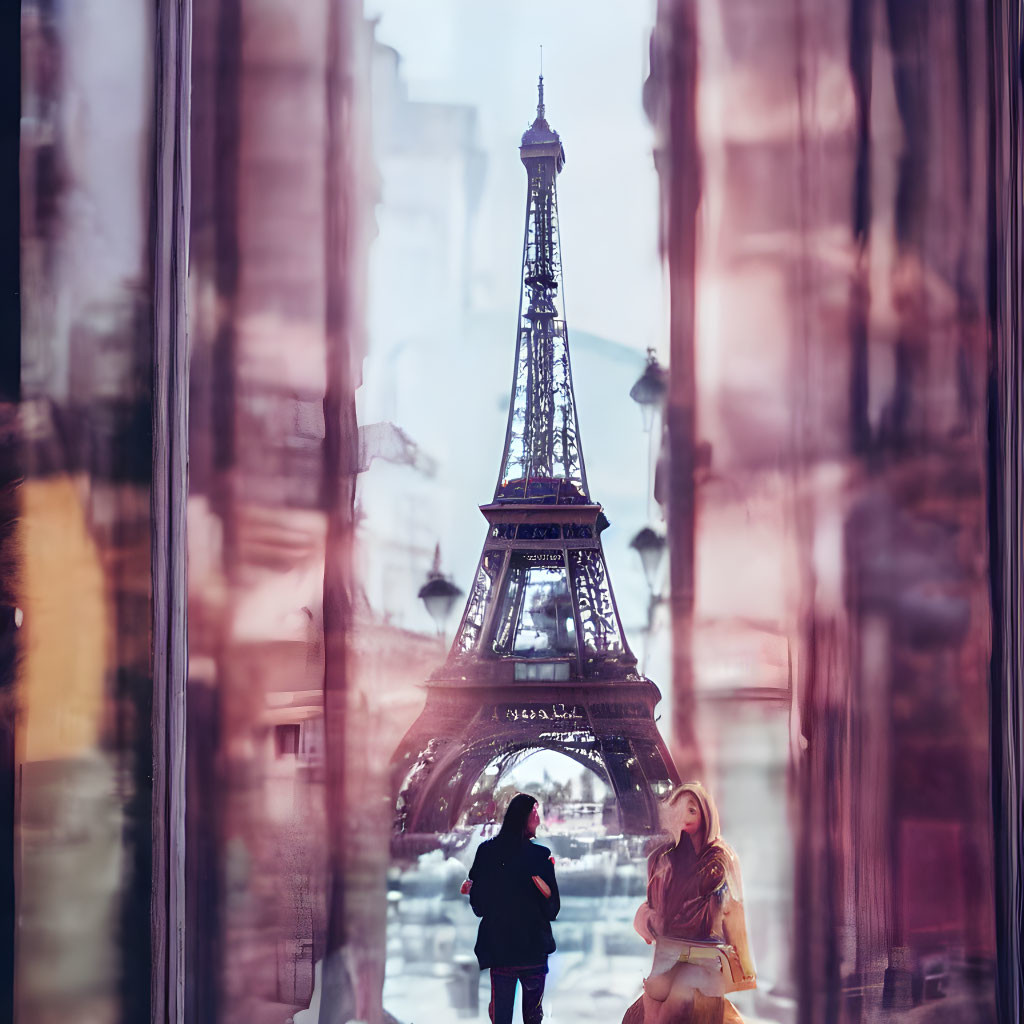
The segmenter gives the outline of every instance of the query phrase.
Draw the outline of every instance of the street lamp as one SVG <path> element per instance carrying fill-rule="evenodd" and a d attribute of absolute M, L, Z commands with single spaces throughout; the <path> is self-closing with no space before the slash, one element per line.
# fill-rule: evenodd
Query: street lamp
<path fill-rule="evenodd" d="M 435 549 L 433 566 L 427 577 L 427 582 L 419 589 L 418 596 L 423 602 L 437 628 L 438 634 L 443 636 L 445 625 L 458 598 L 462 595 L 463 591 L 451 582 L 440 570 L 440 548 L 438 543 Z"/>
<path fill-rule="evenodd" d="M 652 482 L 652 471 L 654 438 L 652 430 L 655 410 L 663 404 L 668 389 L 667 374 L 658 361 L 653 348 L 647 348 L 647 364 L 642 373 L 630 390 L 630 396 L 640 407 L 644 431 L 647 436 L 647 517 L 651 516 Z"/>
<path fill-rule="evenodd" d="M 631 541 L 630 546 L 638 553 L 649 588 L 653 593 L 656 588 L 657 574 L 660 567 L 666 545 L 666 539 L 649 527 L 643 527 Z"/>
<path fill-rule="evenodd" d="M 668 388 L 666 372 L 658 361 L 653 348 L 647 348 L 647 364 L 642 373 L 630 390 L 630 397 L 640 406 L 645 432 L 650 432 L 653 426 L 654 412 L 663 402 Z"/>
<path fill-rule="evenodd" d="M 641 672 L 645 672 L 649 647 L 654 626 L 655 615 L 658 604 L 663 600 L 659 593 L 658 582 L 658 574 L 666 546 L 666 539 L 650 527 L 644 527 L 633 538 L 630 545 L 639 555 L 649 591 L 649 597 L 647 613 L 647 624 L 645 632 L 641 666 Z"/>

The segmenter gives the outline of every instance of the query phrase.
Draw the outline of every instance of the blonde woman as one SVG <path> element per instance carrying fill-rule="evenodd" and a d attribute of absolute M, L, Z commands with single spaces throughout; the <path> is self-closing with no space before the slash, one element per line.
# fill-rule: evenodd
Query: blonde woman
<path fill-rule="evenodd" d="M 725 996 L 729 992 L 755 987 L 755 971 L 746 936 L 739 865 L 736 855 L 720 837 L 718 812 L 710 796 L 699 782 L 681 784 L 663 803 L 662 822 L 669 838 L 652 852 L 648 861 L 648 894 L 635 915 L 634 928 L 654 949 L 654 960 L 641 997 L 627 1011 L 622 1024 L 742 1024 L 742 1018 Z"/>

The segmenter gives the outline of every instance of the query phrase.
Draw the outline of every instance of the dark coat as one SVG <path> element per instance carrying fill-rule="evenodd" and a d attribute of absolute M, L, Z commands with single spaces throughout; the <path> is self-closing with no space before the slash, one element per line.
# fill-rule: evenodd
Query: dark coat
<path fill-rule="evenodd" d="M 556 949 L 550 923 L 557 915 L 561 905 L 550 850 L 531 841 L 508 844 L 496 838 L 481 843 L 468 876 L 473 882 L 470 892 L 471 907 L 481 919 L 475 951 L 481 968 L 526 966 L 546 963 L 546 956 Z M 534 874 L 540 876 L 551 889 L 551 897 L 544 897 L 531 878 Z"/>

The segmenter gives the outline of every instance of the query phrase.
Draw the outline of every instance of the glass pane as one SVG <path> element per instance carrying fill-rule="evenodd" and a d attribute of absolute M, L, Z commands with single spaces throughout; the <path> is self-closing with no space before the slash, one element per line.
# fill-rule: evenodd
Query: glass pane
<path fill-rule="evenodd" d="M 151 220 L 157 204 L 154 167 L 154 7 L 121 0 L 54 3 L 50 0 L 22 0 L 21 8 L 21 298 L 20 407 L 2 406 L 0 629 L 11 656 L 0 679 L 0 782 L 15 804 L 0 796 L 0 899 L 12 889 L 17 915 L 0 914 L 0 1018 L 20 1021 L 88 1020 L 100 1024 L 151 1019 L 151 890 L 159 892 L 161 854 L 153 849 L 154 718 L 160 714 L 154 690 L 153 607 L 156 600 L 151 547 L 159 498 L 152 476 L 154 235 Z M 13 70 L 16 104 L 18 28 L 3 22 L 0 67 Z M 3 120 L 4 162 L 19 129 Z M 3 263 L 4 304 L 19 291 Z M 17 206 L 18 196 L 5 179 L 0 204 Z M 16 339 L 3 331 L 3 347 L 17 352 Z M 4 246 L 12 223 L 3 217 Z"/>
<path fill-rule="evenodd" d="M 513 653 L 522 656 L 547 656 L 553 653 L 569 653 L 575 650 L 575 630 L 571 597 L 568 588 L 565 570 L 540 567 L 531 567 L 525 571 L 524 594 L 514 636 Z"/>

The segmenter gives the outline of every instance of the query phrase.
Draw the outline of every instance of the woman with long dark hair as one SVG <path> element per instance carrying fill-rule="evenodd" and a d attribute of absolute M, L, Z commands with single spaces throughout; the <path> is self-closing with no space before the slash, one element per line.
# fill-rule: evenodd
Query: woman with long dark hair
<path fill-rule="evenodd" d="M 538 801 L 531 795 L 519 793 L 510 802 L 498 835 L 480 845 L 469 874 L 471 907 L 481 919 L 475 950 L 481 969 L 491 969 L 490 1020 L 496 1024 L 511 1024 L 516 984 L 522 985 L 523 1024 L 539 1024 L 543 1016 L 542 1003 L 548 955 L 556 949 L 550 922 L 556 918 L 560 904 L 551 851 L 533 841 L 540 819 Z"/>

